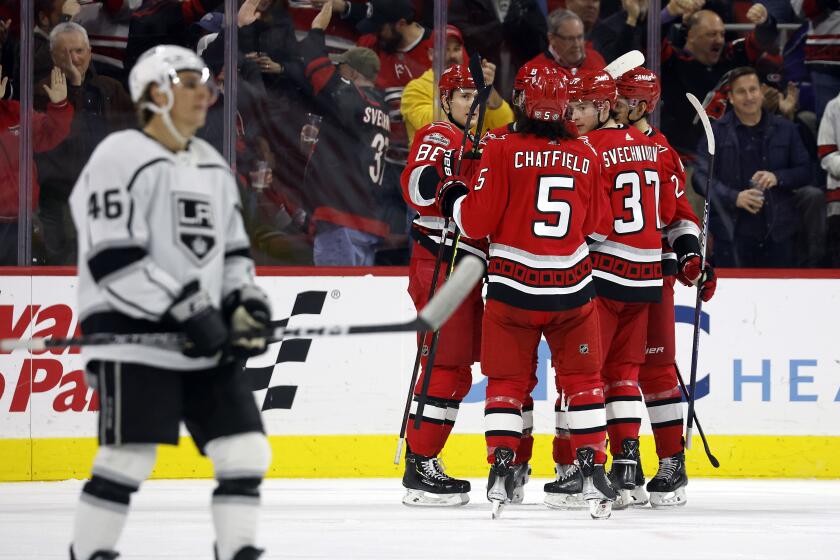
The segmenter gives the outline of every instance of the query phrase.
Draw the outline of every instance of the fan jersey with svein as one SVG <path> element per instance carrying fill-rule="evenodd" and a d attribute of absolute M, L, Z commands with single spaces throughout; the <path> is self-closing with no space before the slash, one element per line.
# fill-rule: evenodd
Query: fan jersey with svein
<path fill-rule="evenodd" d="M 246 284 L 253 283 L 254 266 L 242 221 L 239 194 L 231 171 L 218 152 L 202 139 L 192 139 L 186 149 L 175 154 L 141 131 L 129 130 L 111 134 L 97 147 L 76 183 L 70 198 L 71 211 L 78 233 L 78 300 L 82 334 L 112 333 L 175 332 L 178 326 L 168 318 L 167 311 L 187 283 L 197 280 L 218 307 L 226 295 Z M 217 365 L 215 358 L 187 358 L 175 347 L 115 345 L 84 347 L 84 360 L 98 359 L 140 363 L 162 368 L 181 370 L 205 369 Z"/>

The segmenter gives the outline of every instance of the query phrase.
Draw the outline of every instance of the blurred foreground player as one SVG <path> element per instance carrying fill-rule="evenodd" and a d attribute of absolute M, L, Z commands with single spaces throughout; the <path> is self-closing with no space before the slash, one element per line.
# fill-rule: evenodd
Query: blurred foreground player
<path fill-rule="evenodd" d="M 435 361 L 420 429 L 413 428 L 418 397 L 413 400 L 407 434 L 408 448 L 403 482 L 406 492 L 403 502 L 407 505 L 440 506 L 462 505 L 468 502 L 469 481 L 449 478 L 438 458 L 454 425 L 461 401 L 469 391 L 472 383 L 471 365 L 478 359 L 483 302 L 479 285 L 441 329 Z M 458 157 L 464 157 L 459 172 L 468 176 L 475 160 L 466 159 L 477 141 L 470 129 L 476 125 L 477 114 L 467 123 L 469 109 L 476 95 L 476 87 L 466 65 L 452 65 L 442 73 L 439 83 L 439 95 L 447 120 L 434 122 L 416 132 L 407 166 L 401 177 L 402 192 L 407 204 L 418 213 L 412 224 L 411 234 L 415 242 L 410 263 L 408 291 L 418 310 L 426 306 L 431 286 L 439 245 L 444 234 L 444 220 L 435 204 L 435 196 L 441 181 L 453 175 Z M 473 254 L 486 260 L 486 241 L 462 238 L 458 245 L 458 254 Z M 446 265 L 451 259 L 453 237 L 450 233 L 438 281 L 438 287 L 442 286 Z M 415 395 L 420 392 L 426 372 L 426 347 L 421 361 L 423 370 L 415 388 Z M 465 134 L 469 135 L 464 156 L 459 153 Z M 430 344 L 430 334 L 418 344 Z"/>
<path fill-rule="evenodd" d="M 513 498 L 516 476 L 516 454 L 521 443 L 523 405 L 529 392 L 534 369 L 534 356 L 543 334 L 551 350 L 558 390 L 566 395 L 571 427 L 571 441 L 583 479 L 583 493 L 593 518 L 608 518 L 615 494 L 605 474 L 606 422 L 603 385 L 600 377 L 601 349 L 590 256 L 584 235 L 604 230 L 603 218 L 608 201 L 601 183 L 602 168 L 592 148 L 572 138 L 563 119 L 567 100 L 566 79 L 557 69 L 543 68 L 524 85 L 524 117 L 516 125 L 517 132 L 487 143 L 471 190 L 460 177 L 445 182 L 438 196 L 442 214 L 453 217 L 465 235 L 474 238 L 490 237 L 487 302 L 483 324 L 481 357 L 482 371 L 488 378 L 485 407 L 485 432 L 490 470 L 486 496 L 494 505 L 494 516 Z"/>
<path fill-rule="evenodd" d="M 209 70 L 194 52 L 177 46 L 157 46 L 141 56 L 128 78 L 142 129 L 112 133 L 98 146 L 74 187 L 70 200 L 72 213 L 79 235 L 79 309 L 83 334 L 116 333 L 182 332 L 187 341 L 184 349 L 176 344 L 83 347 L 88 382 L 99 391 L 98 437 L 100 446 L 77 510 L 70 556 L 79 560 L 117 558 L 115 548 L 125 523 L 131 496 L 154 469 L 157 444 L 178 445 L 180 423 L 183 419 L 199 450 L 212 461 L 218 485 L 213 493 L 211 508 L 216 537 L 215 552 L 218 560 L 252 560 L 263 554 L 255 547 L 260 483 L 270 463 L 270 449 L 252 393 L 242 377 L 242 360 L 265 351 L 266 339 L 243 334 L 266 328 L 272 314 L 267 297 L 254 283 L 254 267 L 240 213 L 240 201 L 234 177 L 223 158 L 209 144 L 193 136 L 203 124 L 214 94 Z"/>
<path fill-rule="evenodd" d="M 651 505 L 655 507 L 686 504 L 685 487 L 687 483 L 684 452 L 682 396 L 676 373 L 675 342 L 674 277 L 687 286 L 702 281 L 702 301 L 709 301 L 714 293 L 716 285 L 713 268 L 707 264 L 701 280 L 701 249 L 699 241 L 700 231 L 697 218 L 684 192 L 686 177 L 682 162 L 663 134 L 649 124 L 648 117 L 659 101 L 661 88 L 658 77 L 652 71 L 640 67 L 623 74 L 617 81 L 616 121 L 621 124 L 634 126 L 658 145 L 665 172 L 661 177 L 663 189 L 673 189 L 676 199 L 676 210 L 673 221 L 665 228 L 662 238 L 663 288 L 661 302 L 650 304 L 648 311 L 647 343 L 644 363 L 639 372 L 639 382 L 648 412 L 656 444 L 659 466 L 657 474 L 647 485 Z M 644 502 L 644 492 L 639 492 L 645 480 L 639 463 L 636 474 L 636 488 L 632 493 L 636 503 Z"/>
<path fill-rule="evenodd" d="M 642 399 L 638 383 L 639 369 L 644 362 L 649 304 L 660 302 L 662 293 L 661 229 L 673 219 L 676 203 L 673 189 L 662 188 L 660 175 L 664 175 L 659 147 L 637 129 L 617 124 L 612 116 L 617 99 L 616 82 L 605 70 L 580 74 L 569 85 L 571 114 L 583 142 L 593 146 L 605 168 L 602 186 L 609 193 L 611 209 L 609 234 L 591 245 L 598 311 L 604 355 L 602 374 L 604 380 L 611 461 L 610 479 L 620 492 L 620 498 L 614 506 L 618 509 L 634 502 L 631 492 L 636 486 L 636 469 L 639 459 L 638 437 L 642 413 Z"/>

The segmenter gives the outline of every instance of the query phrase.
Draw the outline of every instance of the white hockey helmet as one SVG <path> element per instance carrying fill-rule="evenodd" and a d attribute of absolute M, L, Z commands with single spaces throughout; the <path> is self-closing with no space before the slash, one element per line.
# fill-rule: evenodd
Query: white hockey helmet
<path fill-rule="evenodd" d="M 214 99 L 218 92 L 209 69 L 201 57 L 191 50 L 177 45 L 158 45 L 148 50 L 141 55 L 131 71 L 129 77 L 129 87 L 132 100 L 135 104 L 139 103 L 150 85 L 154 84 L 167 96 L 167 104 L 163 108 L 150 101 L 142 101 L 142 108 L 161 115 L 166 126 L 178 140 L 185 143 L 187 139 L 182 136 L 173 125 L 170 114 L 174 101 L 171 85 L 179 83 L 178 71 L 195 71 L 201 75 L 201 82 L 208 86 Z"/>

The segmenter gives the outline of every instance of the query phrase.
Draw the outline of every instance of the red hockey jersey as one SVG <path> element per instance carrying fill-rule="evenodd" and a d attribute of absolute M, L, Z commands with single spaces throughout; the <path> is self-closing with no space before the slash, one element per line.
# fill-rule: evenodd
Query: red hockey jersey
<path fill-rule="evenodd" d="M 421 76 L 432 65 L 428 54 L 433 48 L 430 31 L 426 30 L 423 36 L 414 44 L 401 51 L 387 52 L 379 48 L 376 35 L 365 35 L 360 38 L 358 44 L 375 50 L 380 60 L 380 70 L 375 83 L 376 87 L 385 92 L 385 100 L 388 105 L 391 130 L 389 150 L 386 154 L 386 161 L 401 165 L 405 164 L 409 153 L 407 133 L 400 109 L 402 93 L 408 82 Z"/>
<path fill-rule="evenodd" d="M 662 270 L 663 276 L 674 276 L 677 272 L 677 254 L 674 250 L 675 241 L 685 235 L 690 235 L 694 239 L 688 241 L 690 248 L 699 252 L 699 240 L 700 232 L 698 219 L 690 203 L 685 195 L 686 176 L 685 169 L 677 151 L 671 146 L 663 133 L 651 127 L 646 134 L 653 142 L 659 146 L 662 168 L 660 175 L 663 188 L 673 188 L 676 202 L 675 212 L 672 220 L 665 228 L 662 239 Z M 681 246 L 686 243 L 685 239 L 680 242 Z"/>
<path fill-rule="evenodd" d="M 401 176 L 402 193 L 406 203 L 419 213 L 412 223 L 411 236 L 433 256 L 437 253 L 445 221 L 435 203 L 436 193 L 440 179 L 454 174 L 463 139 L 463 130 L 448 121 L 439 121 L 428 124 L 416 132 L 407 164 Z M 471 253 L 486 260 L 487 244 L 485 239 L 470 239 L 462 237 L 459 243 L 459 252 Z M 472 177 L 478 160 L 464 158 L 458 174 L 465 177 Z M 473 149 L 475 139 L 471 137 L 467 143 L 467 153 Z M 451 235 L 446 245 L 452 245 Z"/>
<path fill-rule="evenodd" d="M 676 204 L 675 192 L 671 187 L 662 187 L 668 172 L 658 146 L 636 128 L 623 126 L 595 130 L 580 138 L 597 152 L 605 171 L 603 185 L 609 194 L 613 226 L 605 238 L 600 238 L 591 246 L 596 290 L 599 296 L 626 302 L 657 302 L 661 299 L 662 275 L 662 229 L 672 221 Z"/>
<path fill-rule="evenodd" d="M 601 228 L 608 211 L 608 198 L 602 184 L 602 166 L 591 148 L 576 140 L 553 141 L 528 134 L 511 133 L 487 143 L 470 193 L 455 203 L 454 219 L 465 235 L 475 238 L 490 236 L 487 297 L 524 309 L 554 311 L 569 309 L 583 305 L 595 296 L 591 275 L 592 265 L 585 236 Z"/>

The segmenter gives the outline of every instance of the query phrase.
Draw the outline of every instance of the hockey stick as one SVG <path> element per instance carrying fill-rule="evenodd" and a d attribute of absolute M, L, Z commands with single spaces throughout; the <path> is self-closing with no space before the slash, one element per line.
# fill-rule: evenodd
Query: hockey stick
<path fill-rule="evenodd" d="M 694 414 L 697 371 L 698 366 L 700 319 L 702 308 L 702 277 L 706 264 L 706 252 L 708 236 L 708 224 L 711 207 L 710 202 L 714 169 L 715 149 L 715 140 L 709 119 L 703 107 L 697 98 L 692 93 L 686 93 L 686 97 L 693 106 L 702 122 L 707 141 L 709 160 L 709 168 L 708 172 L 702 229 L 701 262 L 701 277 L 698 281 L 694 312 L 692 354 L 689 385 L 690 391 L 688 398 L 688 412 L 686 432 L 686 448 L 691 450 Z"/>
<path fill-rule="evenodd" d="M 238 333 L 237 338 L 267 337 L 271 343 L 288 338 L 307 338 L 426 331 L 435 331 L 444 324 L 482 277 L 484 273 L 484 264 L 476 257 L 466 256 L 460 263 L 448 281 L 413 319 L 404 322 L 362 325 L 306 326 L 295 327 L 281 326 L 251 333 Z M 136 344 L 180 347 L 187 341 L 182 333 L 161 333 L 115 334 L 103 333 L 63 339 L 35 338 L 26 340 L 16 339 L 0 339 L 0 351 L 9 352 L 16 350 L 42 351 L 51 348 L 61 348 L 71 346 L 90 346 Z"/>
<path fill-rule="evenodd" d="M 706 454 L 711 464 L 715 468 L 719 468 L 720 464 L 717 458 L 712 453 L 704 432 L 697 417 L 696 411 L 693 412 L 694 422 L 697 427 L 697 429 L 703 443 Z M 675 363 L 676 374 L 683 394 L 687 400 L 690 397 L 678 366 Z"/>
<path fill-rule="evenodd" d="M 645 61 L 644 55 L 639 50 L 632 50 L 620 56 L 603 68 L 612 78 L 616 79 L 631 69 L 644 65 Z"/>
<path fill-rule="evenodd" d="M 421 333 L 411 378 L 406 398 L 398 442 L 394 458 L 394 464 L 399 465 L 405 440 L 410 411 L 411 403 L 421 364 L 423 349 L 427 348 L 426 343 L 429 331 Z M 470 59 L 470 72 L 477 87 L 478 93 L 473 101 L 467 115 L 467 125 L 471 120 L 476 110 L 489 96 L 490 90 L 486 88 L 486 92 L 478 88 L 479 84 L 484 84 L 480 55 L 477 54 Z M 445 252 L 447 236 L 450 222 L 448 218 L 444 221 L 444 228 L 441 233 L 441 241 L 435 263 L 429 297 L 434 294 Z M 456 163 L 455 174 L 459 175 L 463 156 L 469 136 L 469 129 L 465 129 L 460 152 L 461 156 Z M 421 395 L 427 393 L 431 369 L 429 359 L 427 359 L 427 365 L 425 369 L 429 372 L 424 378 L 424 383 L 421 389 Z M 457 250 L 458 234 L 454 231 L 453 250 L 453 256 Z M 418 400 L 418 413 L 425 408 L 425 398 Z M 429 347 L 429 358 L 433 358 L 432 349 L 436 347 L 434 334 L 432 343 Z"/>

